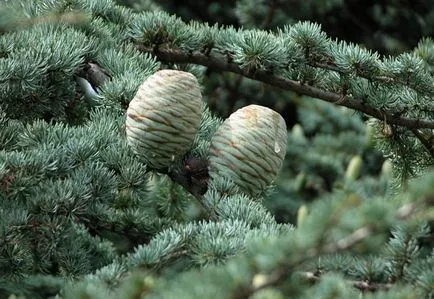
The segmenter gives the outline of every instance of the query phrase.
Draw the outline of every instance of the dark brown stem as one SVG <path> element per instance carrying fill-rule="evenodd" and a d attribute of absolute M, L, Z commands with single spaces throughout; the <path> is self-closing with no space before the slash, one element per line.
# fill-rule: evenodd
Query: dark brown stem
<path fill-rule="evenodd" d="M 207 192 L 209 176 L 208 171 L 208 162 L 206 159 L 193 157 L 188 157 L 183 159 L 183 165 L 175 167 L 170 171 L 166 169 L 158 170 L 158 172 L 169 176 L 172 181 L 184 187 L 184 189 L 194 196 L 210 220 L 217 222 L 218 218 L 214 210 L 205 203 L 203 196 Z"/>
<path fill-rule="evenodd" d="M 373 107 L 359 99 L 349 96 L 343 96 L 339 94 L 301 83 L 298 81 L 288 79 L 277 76 L 267 71 L 257 70 L 253 72 L 243 69 L 238 65 L 228 61 L 222 56 L 217 56 L 207 55 L 200 53 L 188 53 L 180 50 L 168 49 L 158 49 L 158 51 L 153 51 L 156 49 L 150 47 L 138 46 L 139 50 L 153 54 L 158 60 L 175 63 L 192 63 L 202 65 L 216 70 L 232 72 L 254 80 L 256 80 L 284 89 L 291 90 L 297 93 L 315 98 L 362 112 L 370 116 L 388 123 L 413 129 L 418 128 L 429 128 L 434 129 L 434 121 L 424 119 L 412 118 L 406 118 L 388 111 Z"/>

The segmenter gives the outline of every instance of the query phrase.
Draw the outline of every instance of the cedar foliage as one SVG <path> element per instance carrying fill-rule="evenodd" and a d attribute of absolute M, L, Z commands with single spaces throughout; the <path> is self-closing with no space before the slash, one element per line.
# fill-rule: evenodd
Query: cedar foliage
<path fill-rule="evenodd" d="M 431 36 L 434 5 L 428 0 L 418 4 L 386 2 L 356 4 L 351 1 L 295 1 L 291 10 L 281 1 L 205 1 L 206 6 L 172 1 L 51 0 L 0 1 L 0 298 L 354 298 L 434 298 L 434 259 L 432 226 L 434 215 L 434 173 L 431 169 L 434 157 L 434 77 L 434 43 Z M 125 111 L 142 81 L 158 70 L 167 68 L 189 71 L 199 79 L 208 108 L 203 111 L 200 129 L 187 157 L 207 158 L 210 139 L 225 118 L 238 108 L 254 103 L 270 107 L 283 115 L 289 128 L 286 160 L 278 178 L 266 192 L 255 199 L 241 192 L 231 181 L 223 177 L 208 182 L 208 190 L 202 197 L 191 194 L 182 177 L 152 170 L 129 149 L 125 135 Z M 374 14 L 361 16 L 362 21 L 351 23 L 360 4 Z M 359 25 L 363 33 L 350 39 L 347 29 Z M 182 169 L 182 161 L 174 161 L 174 169 Z M 396 22 L 410 19 L 408 27 Z"/>

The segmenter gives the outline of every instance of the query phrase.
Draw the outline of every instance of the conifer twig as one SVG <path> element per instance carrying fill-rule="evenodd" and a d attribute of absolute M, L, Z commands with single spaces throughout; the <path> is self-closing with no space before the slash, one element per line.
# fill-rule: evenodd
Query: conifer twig
<path fill-rule="evenodd" d="M 130 223 L 126 224 L 121 223 L 118 221 L 110 222 L 110 221 L 95 217 L 89 217 L 88 221 L 83 221 L 86 226 L 89 230 L 92 235 L 100 235 L 102 231 L 108 231 L 113 232 L 127 238 L 134 246 L 141 244 L 147 244 L 152 237 L 148 233 L 143 231 L 138 227 Z"/>
<path fill-rule="evenodd" d="M 342 252 L 355 246 L 373 234 L 375 230 L 369 225 L 360 227 L 350 234 L 343 238 L 307 251 L 306 255 L 299 260 L 291 264 L 284 264 L 276 269 L 268 275 L 267 279 L 262 283 L 258 285 L 240 289 L 235 295 L 234 298 L 248 298 L 255 293 L 265 288 L 273 286 L 278 284 L 291 275 L 295 273 L 294 268 L 310 259 L 322 254 Z M 421 205 L 431 204 L 430 199 L 426 199 L 421 202 L 415 203 L 409 203 L 402 206 L 397 210 L 396 218 L 401 221 L 413 216 Z M 362 281 L 352 281 L 353 285 L 360 290 L 368 291 L 372 291 L 383 288 L 388 289 L 393 285 L 383 284 L 378 284 L 375 286 Z M 309 275 L 313 277 L 318 275 Z M 319 280 L 319 277 L 314 279 Z"/>
<path fill-rule="evenodd" d="M 282 89 L 291 90 L 297 93 L 315 98 L 362 112 L 368 115 L 386 122 L 390 124 L 406 127 L 410 129 L 423 128 L 429 128 L 434 129 L 434 121 L 416 118 L 406 118 L 389 111 L 373 107 L 359 99 L 347 95 L 343 98 L 341 94 L 332 92 L 304 84 L 298 81 L 292 80 L 277 76 L 267 71 L 257 70 L 253 72 L 242 68 L 235 63 L 227 61 L 223 56 L 208 55 L 198 52 L 186 52 L 181 50 L 171 49 L 157 49 L 152 47 L 138 46 L 139 51 L 150 53 L 155 56 L 160 60 L 173 63 L 190 63 L 202 65 L 216 70 L 232 72 L 254 80 L 257 80 Z"/>
<path fill-rule="evenodd" d="M 352 233 L 341 239 L 330 243 L 318 248 L 313 248 L 307 252 L 305 257 L 293 264 L 289 265 L 283 265 L 274 270 L 267 278 L 265 282 L 261 283 L 260 285 L 254 286 L 240 290 L 236 295 L 235 298 L 249 298 L 253 294 L 261 290 L 262 289 L 276 285 L 294 273 L 293 268 L 298 265 L 302 264 L 303 262 L 320 254 L 341 252 L 347 250 L 356 245 L 372 234 L 373 230 L 367 225 L 356 230 Z"/>
<path fill-rule="evenodd" d="M 360 242 L 372 234 L 373 232 L 372 228 L 369 226 L 365 226 L 356 230 L 352 233 L 344 238 L 341 239 L 335 242 L 330 243 L 324 246 L 322 250 L 320 251 L 323 253 L 333 253 L 337 251 L 343 251 L 348 249 L 352 247 Z"/>
<path fill-rule="evenodd" d="M 369 291 L 371 292 L 381 290 L 387 290 L 393 287 L 393 283 L 383 283 L 371 282 L 360 280 L 345 280 L 345 282 L 354 287 L 362 291 Z M 302 273 L 301 273 L 303 277 L 307 279 L 308 281 L 315 282 L 315 283 L 320 281 L 321 277 L 315 273 L 311 272 L 304 272 Z"/>
<path fill-rule="evenodd" d="M 349 72 L 343 70 L 334 64 L 326 63 L 314 62 L 312 63 L 308 63 L 310 66 L 319 68 L 336 72 L 342 74 L 348 74 Z M 368 76 L 361 74 L 356 74 L 360 77 L 370 80 L 378 81 L 384 83 L 396 83 L 396 81 L 394 78 L 386 76 Z"/>
<path fill-rule="evenodd" d="M 426 138 L 420 130 L 415 129 L 411 129 L 412 133 L 416 136 L 433 158 L 434 158 L 434 143 L 431 139 L 433 138 Z"/>

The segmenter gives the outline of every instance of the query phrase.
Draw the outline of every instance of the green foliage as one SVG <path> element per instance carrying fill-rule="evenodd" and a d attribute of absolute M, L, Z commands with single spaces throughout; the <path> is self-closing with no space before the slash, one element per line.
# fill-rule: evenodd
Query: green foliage
<path fill-rule="evenodd" d="M 433 127 L 434 45 L 430 23 L 434 8 L 431 2 L 422 1 L 411 10 L 400 9 L 394 3 L 352 4 L 342 1 L 307 0 L 283 6 L 279 1 L 206 1 L 202 3 L 163 1 L 157 4 L 150 1 L 75 0 L 41 1 L 0 1 L 0 297 L 51 298 L 327 298 L 433 298 L 434 264 L 432 231 L 434 216 Z M 158 173 L 139 161 L 127 144 L 125 133 L 125 111 L 141 82 L 161 68 L 184 70 L 198 76 L 206 103 L 199 131 L 186 155 Z M 257 198 L 242 193 L 229 177 L 207 178 L 207 193 L 199 196 L 191 191 L 196 181 L 184 159 L 193 158 L 208 159 L 211 138 L 230 112 L 252 103 L 267 106 L 281 113 L 289 127 L 286 157 L 280 176 Z M 359 34 L 351 41 L 345 33 L 346 17 L 337 32 L 330 29 L 330 21 L 349 14 L 364 4 L 385 43 L 377 43 L 374 34 Z M 427 36 L 417 43 L 398 39 L 416 27 Z M 392 37 L 388 32 L 404 18 L 418 19 Z M 386 57 L 376 50 L 396 55 Z"/>

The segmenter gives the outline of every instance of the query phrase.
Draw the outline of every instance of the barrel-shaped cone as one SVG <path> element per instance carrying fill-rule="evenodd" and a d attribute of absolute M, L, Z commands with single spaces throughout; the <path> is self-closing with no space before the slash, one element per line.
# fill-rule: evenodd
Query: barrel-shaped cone
<path fill-rule="evenodd" d="M 127 142 L 137 156 L 151 168 L 156 169 L 166 168 L 189 150 L 199 128 L 204 104 L 198 82 L 195 76 L 188 72 L 173 70 L 161 70 L 150 76 L 142 83 L 127 110 L 126 127 Z"/>
<path fill-rule="evenodd" d="M 285 122 L 281 115 L 275 111 L 269 108 L 257 105 L 249 105 L 238 110 L 231 114 L 229 118 L 224 121 L 212 138 L 210 146 L 210 161 L 209 172 L 211 180 L 223 176 L 233 181 L 244 193 L 254 196 L 265 190 L 275 179 L 282 166 L 286 152 L 287 138 L 287 130 Z"/>

